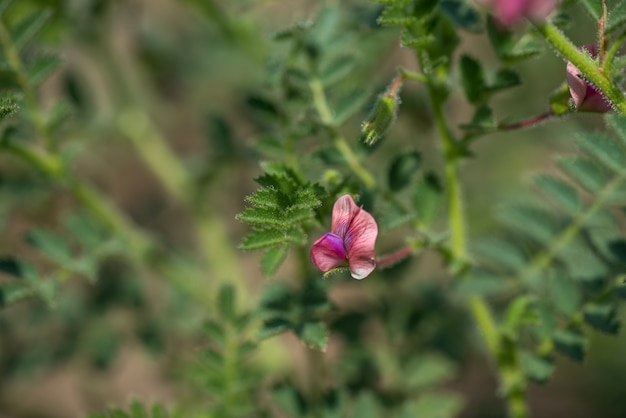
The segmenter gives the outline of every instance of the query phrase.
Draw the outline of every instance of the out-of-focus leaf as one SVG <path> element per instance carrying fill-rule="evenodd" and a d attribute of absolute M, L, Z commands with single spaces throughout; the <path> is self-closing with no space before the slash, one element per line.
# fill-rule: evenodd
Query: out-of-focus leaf
<path fill-rule="evenodd" d="M 483 29 L 481 18 L 479 12 L 471 5 L 473 4 L 460 0 L 442 0 L 439 4 L 439 6 L 452 22 L 466 30 L 473 33 L 480 33 Z"/>
<path fill-rule="evenodd" d="M 288 253 L 288 247 L 284 246 L 280 246 L 278 247 L 274 247 L 266 251 L 262 258 L 261 266 L 263 274 L 268 277 L 273 275 L 278 269 L 285 259 Z"/>
<path fill-rule="evenodd" d="M 393 191 L 398 191 L 404 188 L 410 184 L 412 179 L 416 177 L 421 164 L 421 154 L 416 151 L 411 152 L 403 152 L 394 159 L 390 167 L 388 180 L 389 188 Z"/>
<path fill-rule="evenodd" d="M 314 322 L 306 322 L 296 328 L 296 333 L 302 342 L 304 342 L 308 347 L 323 350 L 325 350 L 328 339 L 328 333 L 326 325 L 322 322 L 316 321 Z"/>

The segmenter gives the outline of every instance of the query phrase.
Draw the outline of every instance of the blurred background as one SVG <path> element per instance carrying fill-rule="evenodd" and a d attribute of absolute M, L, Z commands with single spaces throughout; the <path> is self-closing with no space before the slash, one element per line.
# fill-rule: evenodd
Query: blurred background
<path fill-rule="evenodd" d="M 58 54 L 62 65 L 37 89 L 37 99 L 45 111 L 63 101 L 68 111 L 57 135 L 74 174 L 100 191 L 169 252 L 184 261 L 206 252 L 209 263 L 204 275 L 190 282 L 182 269 L 179 282 L 165 281 L 159 274 L 138 267 L 115 235 L 95 230 L 91 245 L 75 245 L 75 257 L 95 257 L 86 279 L 70 272 L 47 301 L 29 297 L 0 310 L 0 418 L 44 418 L 83 417 L 113 406 L 125 407 L 133 399 L 170 405 L 195 405 L 196 412 L 218 395 L 194 377 L 200 353 L 213 342 L 202 326 L 217 314 L 210 304 L 222 281 L 236 282 L 240 312 L 253 312 L 263 288 L 278 283 L 298 283 L 298 270 L 292 253 L 273 279 L 264 278 L 259 270 L 260 254 L 236 249 L 249 227 L 234 218 L 245 208 L 244 198 L 256 189 L 253 179 L 261 173 L 259 162 L 267 156 L 254 145 L 264 128 L 250 103 L 270 89 L 277 64 L 289 54 L 284 45 L 271 39 L 273 34 L 300 21 L 312 20 L 324 9 L 334 9 L 360 60 L 352 81 L 369 94 L 360 109 L 341 129 L 354 146 L 373 99 L 390 82 L 398 65 L 418 70 L 414 56 L 399 46 L 398 31 L 375 24 L 381 6 L 364 0 L 327 1 L 313 0 L 16 0 L 2 18 L 12 23 L 38 9 L 47 8 L 52 14 L 25 53 L 29 57 L 48 52 Z M 401 356 L 416 350 L 432 350 L 444 356 L 451 367 L 442 387 L 463 397 L 456 417 L 504 417 L 504 410 L 495 393 L 494 374 L 465 315 L 447 296 L 446 277 L 437 256 L 426 254 L 358 283 L 344 276 L 331 278 L 330 299 L 340 310 L 328 321 L 331 329 L 327 352 L 314 354 L 290 333 L 262 342 L 252 358 L 257 392 L 250 402 L 279 416 L 292 416 L 268 399 L 273 388 L 289 385 L 306 394 L 316 388 L 311 375 L 317 366 L 342 371 L 344 381 L 334 381 L 329 372 L 321 386 L 379 390 L 381 404 L 392 404 L 399 395 L 391 382 Z M 579 129 L 602 129 L 602 120 L 593 115 L 575 115 L 520 132 L 492 134 L 474 145 L 475 156 L 462 167 L 471 236 L 486 236 L 497 228 L 492 214 L 502 200 L 523 196 L 528 172 L 551 169 L 553 155 L 572 151 L 571 138 Z M 44 276 L 57 269 L 36 247 L 48 231 L 70 241 L 74 238 L 70 224 L 88 223 L 75 196 L 9 153 L 0 153 L 0 255 L 27 260 Z M 626 336 L 606 337 L 592 330 L 592 345 L 583 364 L 558 357 L 555 377 L 545 385 L 532 386 L 529 404 L 534 417 L 625 417 Z M 398 118 L 387 139 L 366 163 L 379 178 L 393 156 L 405 149 L 420 150 L 425 168 L 440 171 L 436 139 L 424 89 L 417 83 L 405 86 Z M 522 119 L 545 111 L 550 93 L 564 80 L 565 64 L 550 51 L 517 67 L 525 84 L 498 97 L 495 107 L 498 118 Z M 157 174 L 152 168 L 164 162 L 159 143 L 168 144 L 194 182 L 193 201 L 181 205 L 176 172 Z M 462 33 L 460 50 L 496 64 L 485 34 Z M 568 33 L 578 44 L 594 41 L 595 26 L 582 10 L 572 10 L 575 23 Z M 446 110 L 448 119 L 459 124 L 472 116 L 460 90 L 454 92 Z M 398 332 L 397 339 L 384 337 L 386 327 L 405 314 L 413 325 Z M 385 253 L 402 241 L 392 234 L 381 234 L 379 245 Z M 196 203 L 203 214 L 203 236 L 197 237 Z M 313 139 L 302 147 L 302 159 L 316 146 Z M 211 414 L 190 416 L 266 416 L 252 411 L 243 415 Z M 379 354 L 366 356 L 370 343 Z M 15 279 L 1 275 L 4 285 Z"/>

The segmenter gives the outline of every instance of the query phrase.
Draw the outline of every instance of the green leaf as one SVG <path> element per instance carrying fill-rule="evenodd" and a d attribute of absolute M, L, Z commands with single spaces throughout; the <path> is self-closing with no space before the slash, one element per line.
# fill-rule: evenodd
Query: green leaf
<path fill-rule="evenodd" d="M 290 387 L 284 386 L 273 389 L 271 393 L 274 401 L 281 409 L 285 416 L 290 417 L 300 417 L 302 412 L 299 405 L 296 392 Z"/>
<path fill-rule="evenodd" d="M 502 90 L 517 86 L 522 84 L 521 78 L 518 73 L 509 69 L 505 68 L 499 70 L 496 74 L 494 81 L 488 86 L 489 93 L 494 93 Z"/>
<path fill-rule="evenodd" d="M 62 61 L 57 55 L 48 54 L 39 56 L 28 66 L 28 80 L 32 88 L 39 86 L 44 81 L 61 65 Z"/>
<path fill-rule="evenodd" d="M 272 248 L 266 251 L 262 258 L 261 265 L 262 271 L 264 275 L 269 277 L 275 274 L 275 273 L 284 261 L 288 253 L 288 247 L 283 246 Z"/>
<path fill-rule="evenodd" d="M 11 94 L 5 94 L 0 100 L 0 121 L 6 118 L 16 112 L 20 108 L 16 102 L 16 96 Z"/>
<path fill-rule="evenodd" d="M 606 114 L 605 119 L 610 128 L 615 132 L 622 143 L 622 145 L 626 146 L 626 116 L 619 114 Z"/>
<path fill-rule="evenodd" d="M 535 176 L 534 181 L 535 185 L 544 192 L 546 196 L 567 213 L 576 216 L 582 209 L 579 195 L 575 188 L 559 178 L 546 174 L 542 174 Z"/>
<path fill-rule="evenodd" d="M 452 379 L 456 373 L 456 369 L 453 363 L 443 356 L 435 354 L 425 354 L 417 357 L 410 363 L 406 366 L 405 371 L 407 379 L 406 386 L 418 393 L 430 387 L 440 385 Z"/>
<path fill-rule="evenodd" d="M 439 5 L 439 6 L 444 13 L 453 23 L 470 32 L 475 33 L 480 33 L 483 29 L 481 18 L 477 10 L 468 2 L 460 0 L 442 0 Z"/>
<path fill-rule="evenodd" d="M 0 15 L 3 14 L 7 7 L 11 4 L 13 0 L 0 0 Z"/>
<path fill-rule="evenodd" d="M 532 57 L 543 51 L 543 45 L 534 38 L 531 34 L 527 34 L 516 40 L 515 33 L 504 28 L 496 22 L 494 18 L 490 17 L 487 20 L 487 30 L 489 38 L 496 54 L 504 63 L 511 63 Z"/>
<path fill-rule="evenodd" d="M 334 107 L 335 111 L 335 115 L 334 119 L 336 124 L 339 126 L 343 125 L 346 121 L 364 107 L 370 95 L 370 91 L 365 88 L 360 87 L 349 92 L 337 100 Z"/>
<path fill-rule="evenodd" d="M 285 242 L 285 233 L 280 229 L 270 227 L 268 228 L 254 228 L 245 238 L 239 248 L 243 250 L 251 250 L 269 247 L 281 244 Z"/>
<path fill-rule="evenodd" d="M 604 170 L 594 162 L 588 159 L 576 156 L 567 156 L 559 159 L 557 163 L 563 171 L 569 175 L 569 177 L 586 190 L 592 193 L 597 193 L 607 184 L 608 178 Z"/>
<path fill-rule="evenodd" d="M 40 30 L 52 15 L 51 9 L 44 8 L 33 13 L 25 18 L 16 25 L 11 32 L 11 38 L 13 41 L 14 46 L 17 50 L 21 50 Z"/>
<path fill-rule="evenodd" d="M 34 296 L 35 292 L 33 288 L 23 285 L 19 283 L 0 283 L 0 307 L 6 306 L 17 302 L 23 299 Z"/>
<path fill-rule="evenodd" d="M 257 334 L 257 340 L 263 340 L 276 335 L 280 334 L 289 330 L 292 328 L 292 324 L 287 320 L 283 318 L 272 318 L 264 321 Z"/>
<path fill-rule="evenodd" d="M 258 206 L 269 208 L 278 209 L 282 208 L 289 204 L 289 201 L 287 197 L 279 191 L 273 188 L 260 188 L 251 195 L 248 196 L 244 199 L 249 203 Z"/>
<path fill-rule="evenodd" d="M 555 367 L 553 358 L 544 357 L 525 351 L 521 351 L 521 366 L 526 376 L 535 382 L 542 384 L 547 382 L 553 374 Z"/>
<path fill-rule="evenodd" d="M 210 319 L 205 323 L 203 328 L 206 333 L 208 338 L 212 341 L 222 346 L 225 344 L 226 338 L 226 334 L 224 329 L 221 323 L 216 320 Z"/>
<path fill-rule="evenodd" d="M 485 95 L 486 91 L 486 83 L 481 64 L 473 58 L 467 55 L 463 55 L 460 60 L 461 81 L 466 96 L 469 102 L 475 105 L 484 101 L 486 97 Z"/>
<path fill-rule="evenodd" d="M 574 281 L 562 275 L 558 275 L 550 278 L 550 298 L 557 310 L 568 317 L 572 316 L 579 310 L 581 302 L 581 293 Z"/>
<path fill-rule="evenodd" d="M 35 229 L 27 232 L 27 240 L 43 254 L 51 260 L 61 265 L 67 265 L 73 263 L 73 258 L 70 249 L 64 241 L 57 235 L 49 231 L 39 229 Z"/>
<path fill-rule="evenodd" d="M 414 417 L 443 418 L 454 418 L 459 414 L 463 407 L 463 401 L 461 396 L 451 393 L 439 391 L 435 392 L 427 392 L 420 395 L 413 405 Z"/>
<path fill-rule="evenodd" d="M 458 282 L 455 292 L 465 298 L 474 295 L 481 296 L 495 295 L 506 289 L 508 283 L 503 278 L 491 272 L 477 269 L 473 269 L 473 271 L 464 278 Z"/>
<path fill-rule="evenodd" d="M 566 329 L 564 330 L 557 330 L 553 335 L 553 341 L 557 350 L 558 350 L 572 359 L 576 361 L 582 361 L 586 353 L 588 343 L 586 337 L 577 329 Z"/>
<path fill-rule="evenodd" d="M 322 84 L 327 88 L 332 86 L 350 75 L 358 65 L 358 61 L 354 55 L 348 54 L 343 54 L 330 61 L 322 68 L 321 77 Z"/>
<path fill-rule="evenodd" d="M 519 247 L 514 244 L 514 240 L 508 240 L 492 238 L 487 240 L 482 240 L 476 243 L 472 248 L 472 252 L 476 254 L 481 263 L 492 266 L 504 268 L 509 271 L 514 272 L 521 270 L 526 264 L 527 258 Z"/>
<path fill-rule="evenodd" d="M 527 236 L 541 243 L 547 244 L 551 242 L 553 236 L 557 234 L 559 230 L 559 224 L 550 212 L 540 208 L 527 206 L 520 206 L 512 205 L 501 209 L 497 214 L 498 218 L 505 224 L 519 233 Z"/>
<path fill-rule="evenodd" d="M 222 317 L 231 321 L 236 318 L 235 303 L 235 290 L 233 286 L 229 284 L 225 284 L 220 287 L 217 299 L 217 304 L 219 312 Z"/>
<path fill-rule="evenodd" d="M 522 327 L 534 318 L 534 314 L 530 308 L 531 304 L 530 298 L 526 295 L 522 295 L 513 300 L 508 306 L 501 329 L 502 334 L 507 336 L 511 341 L 516 341 Z"/>
<path fill-rule="evenodd" d="M 361 391 L 354 401 L 353 409 L 352 418 L 379 418 L 381 415 L 381 409 L 376 399 L 373 394 L 368 391 Z"/>
<path fill-rule="evenodd" d="M 410 31 L 406 30 L 402 32 L 401 43 L 404 47 L 418 49 L 422 49 L 430 45 L 436 41 L 435 35 L 429 34 L 421 35 L 423 34 L 416 35 Z"/>
<path fill-rule="evenodd" d="M 584 318 L 587 323 L 596 329 L 611 334 L 617 334 L 621 325 L 616 317 L 616 310 L 615 306 L 608 304 L 590 304 L 584 308 Z"/>
<path fill-rule="evenodd" d="M 436 175 L 432 173 L 428 173 L 416 184 L 413 201 L 413 205 L 417 213 L 417 217 L 422 225 L 427 226 L 431 224 L 434 220 L 439 211 L 442 199 L 442 187 Z"/>
<path fill-rule="evenodd" d="M 471 133 L 479 133 L 492 131 L 496 128 L 496 124 L 494 118 L 492 109 L 486 104 L 483 104 L 476 107 L 472 120 L 468 123 L 460 125 L 460 128 L 465 130 Z"/>
<path fill-rule="evenodd" d="M 603 134 L 595 132 L 593 133 L 589 132 L 578 136 L 578 141 L 581 147 L 602 163 L 607 167 L 612 169 L 618 173 L 626 170 L 626 160 L 622 148 L 611 138 Z"/>
<path fill-rule="evenodd" d="M 611 8 L 608 17 L 608 21 L 606 27 L 606 33 L 610 33 L 616 30 L 621 28 L 626 22 L 626 1 L 620 1 L 619 3 Z"/>
<path fill-rule="evenodd" d="M 396 157 L 392 162 L 389 173 L 388 182 L 389 187 L 392 191 L 396 192 L 404 188 L 410 184 L 412 179 L 416 177 L 421 164 L 421 154 L 415 150 L 411 152 L 404 152 Z"/>
<path fill-rule="evenodd" d="M 599 20 L 599 19 L 602 14 L 602 0 L 581 0 L 582 4 L 585 6 L 587 10 L 595 20 Z"/>
<path fill-rule="evenodd" d="M 313 322 L 306 322 L 300 325 L 296 329 L 296 333 L 302 342 L 311 348 L 319 349 L 325 351 L 328 340 L 328 333 L 326 325 L 320 321 L 315 321 Z"/>
<path fill-rule="evenodd" d="M 382 25 L 401 26 L 409 26 L 415 23 L 417 23 L 417 19 L 408 13 L 406 9 L 406 5 L 401 2 L 400 3 L 391 5 L 385 8 L 378 19 L 378 23 Z"/>

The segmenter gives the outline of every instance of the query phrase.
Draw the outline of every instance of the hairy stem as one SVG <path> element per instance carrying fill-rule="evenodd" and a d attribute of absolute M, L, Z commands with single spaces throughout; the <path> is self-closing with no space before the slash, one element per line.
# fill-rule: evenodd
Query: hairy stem
<path fill-rule="evenodd" d="M 456 141 L 446 122 L 442 99 L 437 88 L 437 81 L 431 76 L 428 80 L 427 85 L 434 118 L 441 141 L 444 161 L 445 186 L 448 205 L 448 220 L 451 238 L 450 250 L 454 263 L 463 264 L 468 260 L 466 229 L 462 192 L 459 171 L 460 158 L 459 145 Z M 500 386 L 504 387 L 507 382 L 507 376 L 504 369 L 498 363 L 501 349 L 497 326 L 492 314 L 484 299 L 479 296 L 472 296 L 469 301 L 470 311 L 492 359 L 496 364 Z M 527 418 L 527 411 L 525 405 L 525 391 L 521 389 L 513 392 L 507 391 L 502 392 L 510 418 Z M 418 50 L 418 58 L 423 68 L 423 60 Z"/>
<path fill-rule="evenodd" d="M 348 144 L 346 140 L 339 132 L 337 128 L 330 108 L 328 104 L 322 83 L 319 79 L 312 79 L 309 84 L 313 97 L 313 102 L 316 110 L 322 122 L 326 127 L 330 134 L 332 142 L 345 160 L 353 173 L 359 178 L 366 188 L 372 190 L 376 188 L 376 181 L 372 175 L 363 166 Z"/>
<path fill-rule="evenodd" d="M 626 98 L 623 93 L 607 76 L 603 70 L 590 56 L 583 52 L 579 51 L 577 47 L 551 23 L 535 23 L 535 26 L 539 33 L 568 61 L 575 65 L 589 82 L 602 91 L 604 95 L 608 98 L 616 109 L 622 114 L 626 114 Z"/>

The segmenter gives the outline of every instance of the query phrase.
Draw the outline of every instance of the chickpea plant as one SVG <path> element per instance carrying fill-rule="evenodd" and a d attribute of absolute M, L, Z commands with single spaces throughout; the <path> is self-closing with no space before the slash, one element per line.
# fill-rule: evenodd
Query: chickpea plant
<path fill-rule="evenodd" d="M 506 417 L 521 418 L 532 416 L 527 392 L 531 382 L 545 383 L 553 376 L 557 355 L 583 363 L 589 347 L 588 328 L 615 335 L 619 332 L 618 307 L 626 295 L 626 240 L 623 228 L 626 187 L 626 99 L 621 85 L 626 60 L 619 53 L 626 36 L 626 0 L 387 0 L 320 3 L 315 15 L 264 37 L 226 13 L 217 1 L 187 1 L 183 7 L 217 30 L 230 46 L 252 56 L 262 55 L 267 68 L 264 81 L 241 96 L 243 114 L 255 131 L 246 156 L 237 155 L 228 121 L 218 116 L 211 121 L 217 157 L 205 171 L 193 168 L 173 152 L 135 87 L 115 98 L 116 112 L 109 128 L 124 139 L 159 182 L 170 200 L 186 210 L 197 247 L 180 253 L 121 210 L 99 188 L 75 172 L 72 142 L 64 140 L 63 127 L 81 109 L 68 96 L 51 107 L 40 102 L 39 86 L 64 63 L 55 54 L 45 52 L 37 37 L 52 14 L 47 9 L 13 14 L 18 2 L 0 0 L 0 43 L 4 85 L 0 107 L 0 152 L 11 161 L 17 161 L 38 173 L 38 185 L 49 193 L 68 193 L 74 208 L 55 229 L 33 226 L 26 235 L 28 248 L 45 259 L 45 268 L 17 253 L 0 257 L 0 302 L 4 308 L 35 298 L 53 310 L 62 305 L 68 280 L 85 278 L 94 283 L 105 259 L 123 256 L 135 273 L 157 277 L 206 314 L 201 338 L 206 343 L 187 374 L 192 390 L 171 408 L 137 402 L 90 417 L 412 417 L 452 418 L 462 411 L 466 400 L 446 385 L 458 376 L 464 353 L 479 352 L 495 376 Z M 569 123 L 585 111 L 607 128 L 577 134 L 567 155 L 555 157 L 549 173 L 534 174 L 527 198 L 494 208 L 499 227 L 492 236 L 474 236 L 467 226 L 468 210 L 464 195 L 464 162 L 474 156 L 476 142 L 489 143 L 495 136 L 550 123 Z M 230 157 L 258 163 L 257 189 L 244 197 L 236 219 L 246 225 L 238 253 L 204 193 Z M 546 106 L 524 120 L 511 121 L 504 108 L 493 105 L 499 94 L 528 87 L 515 67 L 542 54 L 556 54 L 563 59 L 563 82 L 551 93 L 541 92 Z M 293 333 L 306 347 L 306 386 L 265 363 L 264 347 L 283 333 Z M 380 153 L 396 139 L 395 122 L 408 108 L 435 135 L 438 157 L 426 163 L 427 136 L 415 131 L 413 143 L 399 142 L 390 158 Z M 237 259 L 245 251 L 262 251 L 260 271 L 266 278 L 259 295 L 253 295 Z M 573 18 L 585 12 L 597 37 L 577 46 L 565 35 Z M 469 33 L 489 43 L 498 65 L 487 63 L 461 46 L 461 38 Z M 435 256 L 443 266 L 435 281 L 423 281 L 418 275 L 424 255 Z M 356 290 L 356 305 L 328 295 L 345 284 Z M 461 94 L 472 113 L 463 120 L 447 106 Z M 413 61 L 396 63 L 387 50 L 399 42 Z M 396 68 L 386 81 L 379 78 L 381 61 Z M 124 86 L 139 82 L 123 70 L 116 73 Z M 109 347 L 96 356 L 103 365 L 109 361 Z M 8 183 L 0 191 L 5 197 L 14 191 Z"/>

